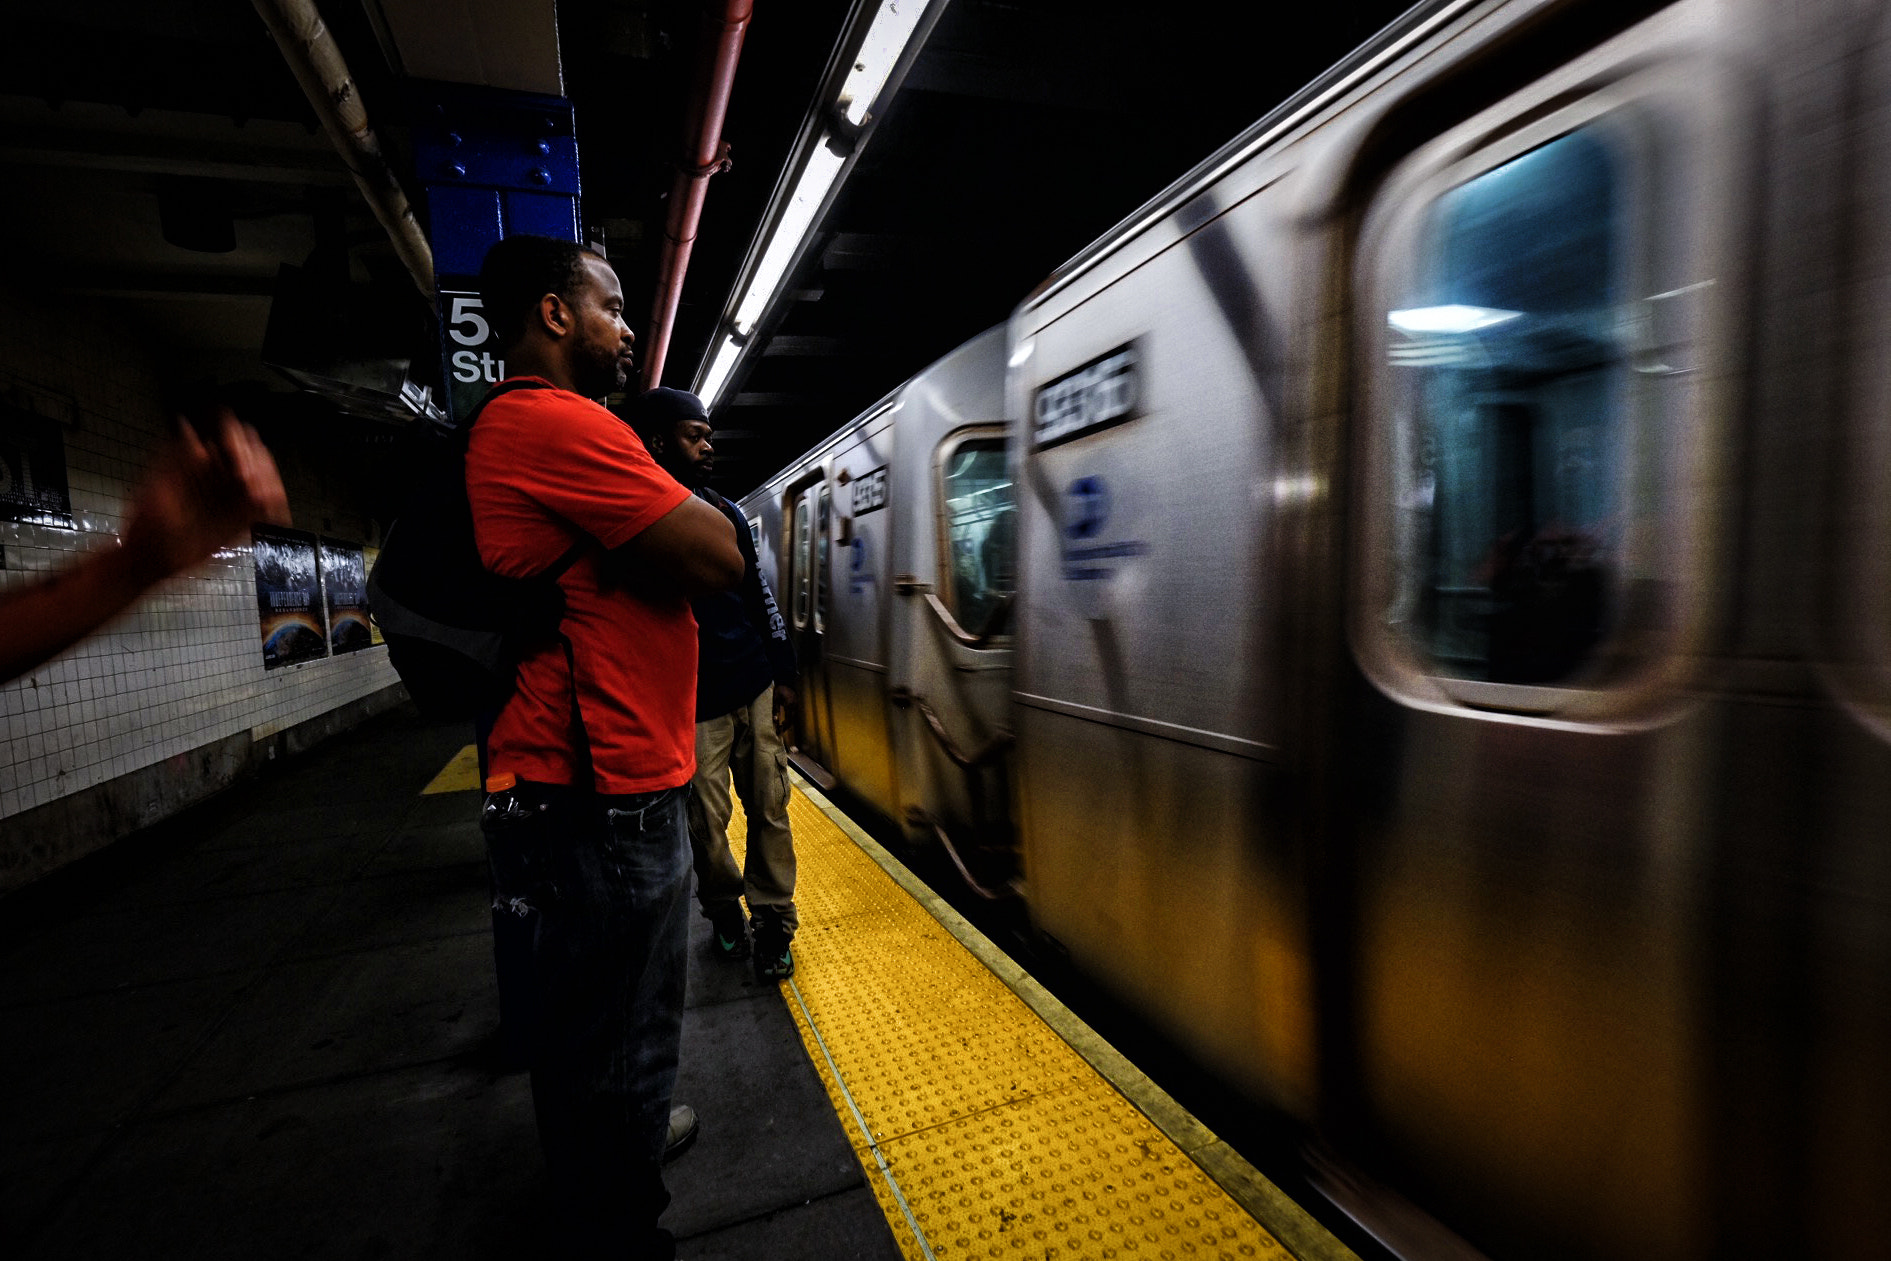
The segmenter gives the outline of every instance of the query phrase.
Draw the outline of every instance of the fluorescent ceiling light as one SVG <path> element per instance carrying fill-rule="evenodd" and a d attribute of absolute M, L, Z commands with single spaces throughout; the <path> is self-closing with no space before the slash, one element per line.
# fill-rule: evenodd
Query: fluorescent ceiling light
<path fill-rule="evenodd" d="M 861 125 L 928 7 L 927 0 L 886 0 L 876 13 L 841 90 L 840 101 L 845 117 L 855 126 Z"/>
<path fill-rule="evenodd" d="M 1479 330 L 1520 318 L 1521 312 L 1454 304 L 1393 311 L 1388 314 L 1388 324 L 1407 333 L 1461 334 Z"/>
<path fill-rule="evenodd" d="M 752 332 L 770 304 L 821 205 L 846 160 L 823 142 L 816 142 L 780 218 L 775 225 L 761 259 L 737 307 L 733 322 L 736 329 L 743 337 Z"/>
<path fill-rule="evenodd" d="M 695 392 L 703 402 L 706 410 L 712 410 L 719 400 L 720 395 L 740 357 L 740 346 L 731 338 L 724 338 Z"/>
<path fill-rule="evenodd" d="M 721 345 L 700 378 L 699 396 L 711 406 L 742 357 L 741 346 L 765 317 L 848 159 L 829 145 L 830 135 L 818 133 L 729 319 L 735 336 Z M 875 11 L 837 102 L 852 125 L 860 127 L 931 5 L 930 0 L 886 0 Z"/>

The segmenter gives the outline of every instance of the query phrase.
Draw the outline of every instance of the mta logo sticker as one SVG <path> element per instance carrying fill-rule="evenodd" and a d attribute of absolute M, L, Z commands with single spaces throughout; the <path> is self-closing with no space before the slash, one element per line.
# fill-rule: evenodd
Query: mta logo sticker
<path fill-rule="evenodd" d="M 850 594 L 863 594 L 875 581 L 875 575 L 869 566 L 867 537 L 858 533 L 844 549 L 848 554 L 848 584 Z"/>
<path fill-rule="evenodd" d="M 1063 575 L 1068 582 L 1107 579 L 1113 575 L 1119 562 L 1147 554 L 1148 544 L 1136 539 L 1121 539 L 1109 542 L 1098 541 L 1111 517 L 1110 495 L 1102 478 L 1092 475 L 1077 478 L 1067 488 L 1068 504 L 1064 530 L 1065 536 Z"/>
<path fill-rule="evenodd" d="M 1102 479 L 1094 475 L 1075 479 L 1068 488 L 1069 508 L 1065 529 L 1069 538 L 1073 540 L 1093 539 L 1100 534 L 1108 520 L 1110 507 L 1108 491 Z"/>

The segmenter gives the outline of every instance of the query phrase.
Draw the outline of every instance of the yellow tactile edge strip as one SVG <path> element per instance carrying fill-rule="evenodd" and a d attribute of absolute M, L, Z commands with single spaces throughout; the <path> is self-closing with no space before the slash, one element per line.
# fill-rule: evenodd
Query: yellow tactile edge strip
<path fill-rule="evenodd" d="M 453 793 L 472 790 L 480 788 L 478 754 L 475 746 L 470 744 L 463 747 L 422 790 L 422 795 Z"/>
<path fill-rule="evenodd" d="M 798 772 L 795 783 L 803 796 L 1048 1027 L 1273 1238 L 1263 1238 L 1259 1247 L 1270 1250 L 1276 1240 L 1301 1261 L 1358 1261 L 1354 1254 L 1284 1193 L 1212 1133 L 1043 988 L 838 809 Z M 896 1205 L 910 1232 L 910 1239 L 928 1261 L 936 1256 L 845 1081 L 798 986 L 791 979 L 788 988 L 805 1041 L 839 1103 L 843 1101 L 865 1143 L 858 1145 L 864 1163 L 869 1152 L 885 1184 L 874 1189 L 889 1213 Z M 1064 1237 L 1058 1243 L 1079 1244 L 1079 1239 Z"/>

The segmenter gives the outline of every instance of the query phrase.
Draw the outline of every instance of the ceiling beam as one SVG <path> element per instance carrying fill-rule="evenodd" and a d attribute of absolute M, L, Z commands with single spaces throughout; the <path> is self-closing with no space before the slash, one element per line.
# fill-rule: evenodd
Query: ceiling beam
<path fill-rule="evenodd" d="M 16 135 L 0 148 L 0 165 L 47 167 L 210 178 L 242 182 L 298 185 L 351 186 L 352 178 L 330 149 L 308 152 L 172 142 L 146 137 L 89 135 L 82 133 L 46 133 L 28 138 Z"/>
<path fill-rule="evenodd" d="M 804 405 L 810 401 L 811 396 L 803 392 L 744 392 L 734 396 L 729 401 L 729 406 L 742 407 L 788 407 Z M 724 431 L 718 428 L 716 436 L 720 437 Z"/>
<path fill-rule="evenodd" d="M 843 338 L 832 336 L 789 334 L 779 334 L 765 340 L 762 357 L 833 357 L 847 352 L 847 346 Z"/>
<path fill-rule="evenodd" d="M 225 300 L 235 298 L 273 298 L 277 277 L 207 272 L 192 274 L 134 274 L 45 276 L 41 279 L 61 292 L 78 296 L 132 300 L 158 298 L 170 299 L 189 298 Z"/>
<path fill-rule="evenodd" d="M 402 70 L 410 77 L 474 84 L 556 96 L 565 95 L 554 0 L 377 0 L 385 31 L 398 50 Z"/>

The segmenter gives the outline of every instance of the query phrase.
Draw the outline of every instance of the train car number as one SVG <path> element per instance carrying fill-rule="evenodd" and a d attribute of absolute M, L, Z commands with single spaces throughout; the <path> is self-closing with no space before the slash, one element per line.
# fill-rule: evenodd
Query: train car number
<path fill-rule="evenodd" d="M 887 466 L 883 465 L 853 480 L 851 489 L 852 495 L 851 507 L 852 515 L 859 516 L 885 507 L 887 502 L 887 489 L 886 484 Z"/>
<path fill-rule="evenodd" d="M 1139 399 L 1139 365 L 1136 347 L 1130 344 L 1118 347 L 1041 387 L 1036 393 L 1034 405 L 1034 443 L 1039 449 L 1060 443 L 1134 416 Z"/>

